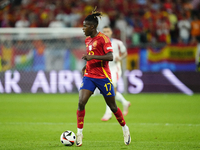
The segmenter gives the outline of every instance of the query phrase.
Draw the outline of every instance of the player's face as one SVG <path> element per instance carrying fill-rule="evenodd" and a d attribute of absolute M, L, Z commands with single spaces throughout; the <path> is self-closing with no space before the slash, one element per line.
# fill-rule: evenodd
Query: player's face
<path fill-rule="evenodd" d="M 84 21 L 83 24 L 83 32 L 84 32 L 86 36 L 90 36 L 92 34 L 91 25 L 88 21 Z"/>
<path fill-rule="evenodd" d="M 103 28 L 103 33 L 110 38 L 111 38 L 112 34 L 112 30 L 109 28 Z"/>

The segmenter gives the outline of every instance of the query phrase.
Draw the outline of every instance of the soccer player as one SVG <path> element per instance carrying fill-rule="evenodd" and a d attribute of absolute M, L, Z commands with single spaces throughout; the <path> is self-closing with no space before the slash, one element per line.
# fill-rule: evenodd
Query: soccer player
<path fill-rule="evenodd" d="M 88 100 L 93 93 L 96 87 L 100 90 L 107 104 L 116 117 L 119 123 L 122 127 L 124 139 L 124 143 L 129 146 L 131 139 L 129 129 L 124 119 L 123 115 L 121 111 L 117 106 L 115 100 L 115 95 L 114 88 L 111 81 L 111 75 L 109 67 L 108 62 L 113 60 L 113 56 L 112 52 L 113 52 L 111 43 L 109 38 L 102 33 L 97 31 L 98 21 L 97 17 L 101 17 L 101 13 L 96 11 L 96 7 L 90 16 L 89 14 L 85 19 L 83 23 L 83 31 L 86 37 L 85 41 L 87 54 L 83 55 L 82 59 L 86 60 L 87 62 L 85 67 L 83 67 L 82 72 L 84 76 L 80 89 L 79 94 L 79 100 L 77 114 L 77 135 L 76 146 L 81 146 L 82 142 L 83 134 L 82 134 L 84 122 L 85 110 L 85 106 Z"/>
<path fill-rule="evenodd" d="M 121 65 L 120 61 L 127 56 L 127 52 L 126 48 L 123 43 L 123 42 L 117 39 L 112 38 L 112 31 L 110 27 L 109 26 L 105 26 L 103 29 L 103 33 L 110 38 L 113 50 L 113 61 L 110 61 L 109 64 L 109 69 L 110 67 L 112 81 L 115 91 L 116 94 L 115 99 L 122 103 L 123 107 L 123 114 L 125 117 L 128 113 L 128 109 L 130 105 L 130 102 L 125 99 L 122 94 L 117 91 L 117 82 L 121 76 L 122 72 L 121 69 Z M 109 107 L 110 106 L 106 105 L 106 111 L 104 115 L 101 120 L 104 121 L 108 121 L 112 116 L 112 112 Z"/>

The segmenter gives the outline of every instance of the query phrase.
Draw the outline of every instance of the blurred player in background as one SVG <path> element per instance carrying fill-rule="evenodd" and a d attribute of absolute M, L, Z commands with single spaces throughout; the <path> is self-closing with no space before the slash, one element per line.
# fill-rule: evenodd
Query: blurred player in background
<path fill-rule="evenodd" d="M 80 89 L 79 94 L 79 100 L 77 114 L 77 135 L 76 146 L 81 146 L 82 142 L 83 134 L 82 135 L 85 113 L 85 106 L 90 97 L 93 93 L 96 87 L 100 90 L 107 104 L 110 108 L 116 117 L 119 123 L 122 127 L 124 138 L 124 143 L 129 146 L 131 139 L 129 129 L 124 119 L 123 115 L 121 111 L 117 106 L 115 100 L 115 93 L 114 88 L 111 81 L 111 75 L 109 67 L 108 62 L 113 60 L 113 51 L 111 43 L 109 38 L 102 33 L 97 31 L 98 21 L 97 17 L 101 17 L 101 13 L 95 11 L 95 8 L 91 15 L 88 15 L 85 19 L 83 23 L 83 31 L 86 37 L 85 41 L 87 54 L 83 55 L 82 59 L 86 60 L 87 62 L 85 67 L 83 67 L 82 72 L 84 76 Z"/>
<path fill-rule="evenodd" d="M 121 41 L 117 39 L 112 38 L 112 30 L 109 26 L 105 26 L 103 29 L 103 33 L 107 36 L 108 36 L 111 41 L 112 46 L 113 50 L 113 61 L 111 61 L 109 62 L 109 66 L 111 73 L 111 77 L 113 85 L 115 90 L 115 95 L 116 93 L 115 99 L 122 103 L 123 107 L 123 114 L 125 117 L 128 113 L 128 109 L 131 104 L 130 103 L 130 102 L 125 99 L 122 94 L 117 91 L 117 83 L 119 79 L 121 76 L 122 72 L 121 67 L 121 63 L 120 63 L 122 59 L 124 59 L 127 55 L 127 51 L 125 46 L 122 41 Z M 106 111 L 104 115 L 101 120 L 104 121 L 108 121 L 112 116 L 112 112 L 109 107 L 110 106 L 106 105 Z"/>

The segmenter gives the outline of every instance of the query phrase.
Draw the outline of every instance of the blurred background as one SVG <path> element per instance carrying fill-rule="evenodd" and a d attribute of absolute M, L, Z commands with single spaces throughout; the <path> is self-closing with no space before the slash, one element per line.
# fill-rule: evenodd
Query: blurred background
<path fill-rule="evenodd" d="M 82 78 L 80 72 L 85 63 L 81 58 L 85 51 L 84 36 L 82 30 L 82 23 L 86 16 L 89 15 L 96 5 L 98 11 L 103 12 L 103 16 L 99 21 L 98 29 L 100 32 L 105 25 L 109 25 L 113 30 L 113 37 L 122 40 L 127 47 L 128 55 L 126 59 L 122 61 L 123 76 L 119 81 L 118 90 L 123 93 L 130 93 L 134 94 L 143 92 L 146 93 L 184 93 L 190 95 L 200 92 L 200 24 L 200 0 L 96 0 L 29 0 L 2 0 L 0 3 L 0 93 L 67 93 L 78 92 L 79 86 Z"/>

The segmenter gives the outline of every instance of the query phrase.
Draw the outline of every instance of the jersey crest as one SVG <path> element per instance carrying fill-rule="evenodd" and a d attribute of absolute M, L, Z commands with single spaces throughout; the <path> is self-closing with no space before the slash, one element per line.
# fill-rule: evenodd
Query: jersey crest
<path fill-rule="evenodd" d="M 97 45 L 97 41 L 94 41 L 93 44 L 94 49 Z"/>

